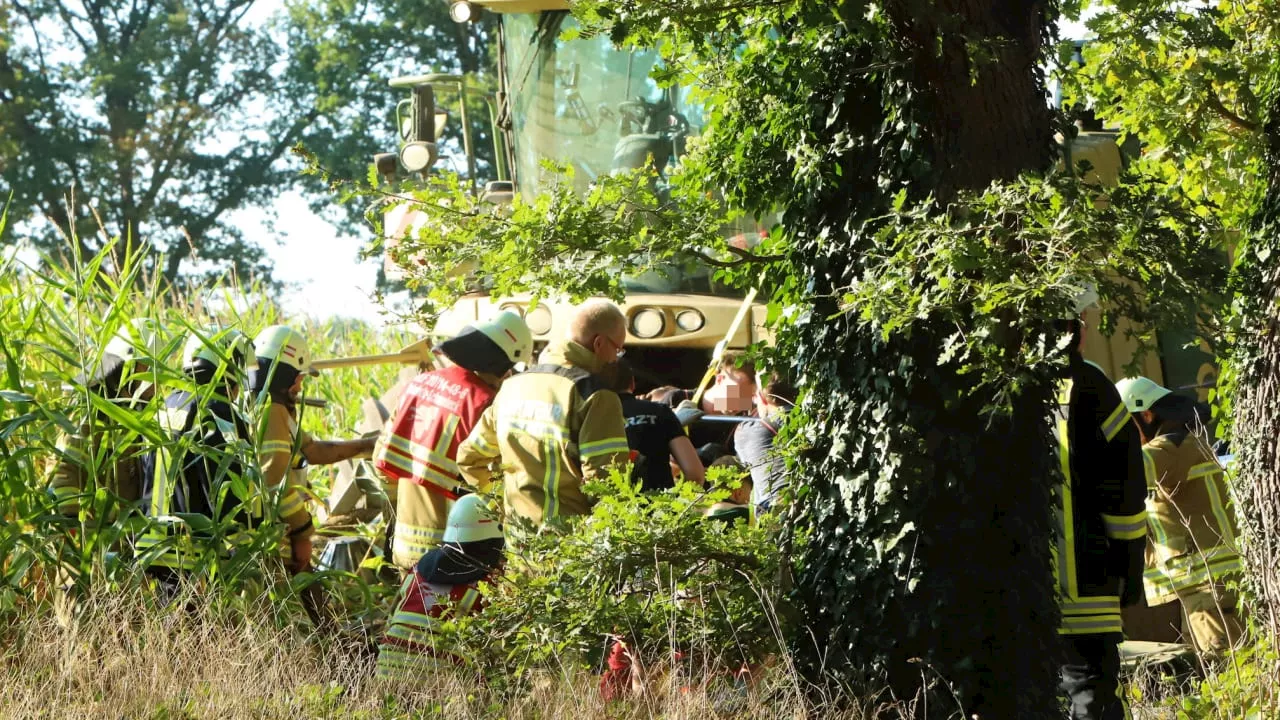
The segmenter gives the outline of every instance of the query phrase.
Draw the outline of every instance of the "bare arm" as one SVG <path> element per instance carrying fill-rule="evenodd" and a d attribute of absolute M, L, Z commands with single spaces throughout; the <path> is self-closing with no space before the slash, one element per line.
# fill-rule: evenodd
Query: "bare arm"
<path fill-rule="evenodd" d="M 350 440 L 337 441 L 333 440 L 311 442 L 301 448 L 302 454 L 310 465 L 325 465 L 337 463 L 360 455 L 372 453 L 377 437 Z"/>
<path fill-rule="evenodd" d="M 680 435 L 669 442 L 670 453 L 674 458 L 682 473 L 684 480 L 700 487 L 705 486 L 705 471 L 701 461 L 689 437 L 685 435 Z"/>

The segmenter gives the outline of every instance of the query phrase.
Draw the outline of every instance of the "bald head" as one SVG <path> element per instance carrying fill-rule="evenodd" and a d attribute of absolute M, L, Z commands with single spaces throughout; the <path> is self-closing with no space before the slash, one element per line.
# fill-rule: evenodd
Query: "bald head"
<path fill-rule="evenodd" d="M 576 308 L 568 330 L 568 336 L 570 340 L 593 352 L 601 362 L 608 363 L 614 362 L 620 353 L 626 340 L 626 320 L 621 310 L 614 303 L 601 299 L 592 299 Z"/>
<path fill-rule="evenodd" d="M 580 345 L 589 346 L 593 338 L 598 335 L 605 335 L 615 338 L 621 334 L 625 334 L 625 317 L 619 308 L 612 302 L 602 299 L 592 299 L 577 307 L 572 317 L 569 328 L 569 338 Z"/>

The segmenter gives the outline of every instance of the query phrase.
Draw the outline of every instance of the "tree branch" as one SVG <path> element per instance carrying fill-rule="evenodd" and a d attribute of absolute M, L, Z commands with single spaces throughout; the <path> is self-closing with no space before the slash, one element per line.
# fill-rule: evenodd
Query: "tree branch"
<path fill-rule="evenodd" d="M 785 255 L 758 255 L 736 247 L 728 246 L 727 250 L 739 257 L 735 260 L 721 260 L 713 257 L 701 251 L 691 250 L 686 252 L 699 259 L 707 264 L 715 267 L 728 268 L 737 267 L 745 265 L 778 262 L 786 259 Z"/>
<path fill-rule="evenodd" d="M 1235 129 L 1251 133 L 1255 133 L 1260 130 L 1260 126 L 1257 122 L 1248 120 L 1231 111 L 1226 107 L 1217 93 L 1210 89 L 1206 94 L 1207 105 L 1211 109 Z"/>

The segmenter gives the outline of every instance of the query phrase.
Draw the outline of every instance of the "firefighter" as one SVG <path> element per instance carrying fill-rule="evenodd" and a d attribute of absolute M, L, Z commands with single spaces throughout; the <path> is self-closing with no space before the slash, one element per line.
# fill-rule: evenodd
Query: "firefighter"
<path fill-rule="evenodd" d="M 1089 288 L 1076 301 L 1082 319 L 1067 321 L 1064 328 L 1070 335 L 1066 373 L 1061 385 L 1055 427 L 1064 482 L 1057 496 L 1057 539 L 1053 548 L 1054 568 L 1062 613 L 1060 630 L 1066 657 L 1060 667 L 1061 689 L 1069 698 L 1072 720 L 1111 720 L 1129 717 L 1120 682 L 1121 607 L 1137 604 L 1142 596 L 1142 571 L 1146 529 L 1144 464 L 1138 432 L 1113 384 L 1099 367 L 1082 359 L 1083 311 L 1098 299 Z"/>
<path fill-rule="evenodd" d="M 1148 526 L 1151 532 L 1144 578 L 1148 604 L 1153 606 L 1179 600 L 1183 609 L 1183 634 L 1202 655 L 1218 656 L 1231 649 L 1242 636 L 1243 627 L 1237 611 L 1236 595 L 1227 586 L 1243 569 L 1235 543 L 1238 532 L 1229 504 L 1225 475 L 1204 435 L 1194 400 L 1176 394 L 1145 377 L 1123 379 L 1115 385 L 1136 423 L 1149 460 Z"/>
<path fill-rule="evenodd" d="M 299 428 L 297 406 L 305 376 L 311 372 L 311 355 L 305 339 L 298 331 L 283 325 L 274 325 L 260 332 L 254 342 L 257 367 L 251 374 L 252 394 L 262 411 L 259 417 L 261 426 L 255 430 L 258 455 L 265 489 L 277 496 L 276 517 L 286 526 L 287 544 L 282 547 L 287 569 L 294 574 L 308 570 L 311 565 L 313 522 L 308 506 L 309 486 L 306 476 L 306 466 L 332 464 L 372 452 L 376 438 L 366 438 L 344 441 L 318 441 Z"/>
<path fill-rule="evenodd" d="M 142 508 L 152 523 L 138 541 L 139 558 L 167 596 L 172 597 L 189 574 L 202 566 L 218 534 L 213 526 L 232 516 L 243 528 L 255 525 L 262 506 L 252 494 L 252 484 L 242 461 L 242 450 L 251 438 L 247 424 L 234 405 L 245 377 L 251 342 L 241 331 L 215 326 L 192 332 L 184 347 L 182 369 L 191 387 L 174 391 L 166 399 L 160 420 L 167 441 L 155 450 L 154 472 L 144 485 Z M 234 492 L 238 484 L 242 488 L 243 498 Z"/>
<path fill-rule="evenodd" d="M 435 350 L 447 367 L 418 375 L 402 394 L 396 411 L 374 453 L 374 465 L 387 476 L 397 496 L 392 561 L 405 572 L 411 572 L 422 555 L 441 543 L 451 505 L 459 496 L 461 482 L 456 461 L 459 443 L 468 436 L 516 364 L 532 361 L 533 337 L 521 316 L 506 310 L 490 321 L 465 327 L 458 335 L 441 343 Z"/>
<path fill-rule="evenodd" d="M 621 403 L 613 389 L 614 365 L 624 352 L 626 321 L 618 307 L 605 300 L 591 300 L 576 309 L 565 338 L 544 351 L 539 364 L 505 382 L 458 453 L 458 466 L 467 483 L 486 489 L 493 477 L 492 463 L 500 460 L 503 475 L 505 516 L 509 527 L 517 517 L 537 528 L 559 517 L 588 514 L 591 504 L 582 489 L 584 482 L 606 478 L 611 466 L 627 467 L 629 452 Z"/>
<path fill-rule="evenodd" d="M 65 515 L 76 515 L 81 511 L 80 498 L 92 497 L 97 488 L 104 487 L 124 510 L 132 509 L 140 499 L 144 472 L 140 444 L 121 440 L 108 419 L 98 411 L 90 409 L 91 418 L 82 424 L 76 433 L 62 433 L 57 442 L 58 457 L 49 486 L 59 512 Z M 132 409 L 139 409 L 154 396 L 154 381 L 148 379 L 152 361 L 163 361 L 164 344 L 158 327 L 151 319 L 137 318 L 123 325 L 105 347 L 96 368 L 82 373 L 75 378 L 74 385 L 115 404 Z M 117 515 L 113 507 L 104 519 L 109 521 Z"/>
<path fill-rule="evenodd" d="M 442 543 L 421 557 L 402 584 L 396 605 L 379 648 L 377 674 L 379 678 L 419 687 L 424 679 L 435 676 L 441 669 L 464 666 L 464 660 L 446 649 L 435 634 L 441 622 L 482 610 L 482 601 L 478 584 L 489 580 L 502 565 L 504 544 L 502 527 L 486 510 L 481 497 L 473 494 L 458 498 L 449 512 Z"/>

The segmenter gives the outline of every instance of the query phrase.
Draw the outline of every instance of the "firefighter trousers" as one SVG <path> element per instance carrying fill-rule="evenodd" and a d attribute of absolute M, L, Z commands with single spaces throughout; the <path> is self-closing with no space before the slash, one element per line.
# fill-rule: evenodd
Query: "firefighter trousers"
<path fill-rule="evenodd" d="M 1119 675 L 1120 669 L 1119 643 L 1122 637 L 1117 634 L 1064 636 L 1065 658 L 1060 667 L 1060 690 L 1069 700 L 1070 720 L 1128 720 L 1130 716 Z"/>
<path fill-rule="evenodd" d="M 442 543 L 448 517 L 453 501 L 441 492 L 407 480 L 401 480 L 397 491 L 398 495 L 393 543 L 393 563 L 406 573 L 410 573 L 424 554 Z"/>
<path fill-rule="evenodd" d="M 1244 625 L 1238 611 L 1236 594 L 1220 586 L 1216 588 L 1207 585 L 1188 592 L 1179 592 L 1183 613 L 1183 632 L 1184 642 L 1191 642 L 1199 654 L 1212 660 L 1229 654 L 1233 648 L 1238 647 L 1244 634 Z"/>

